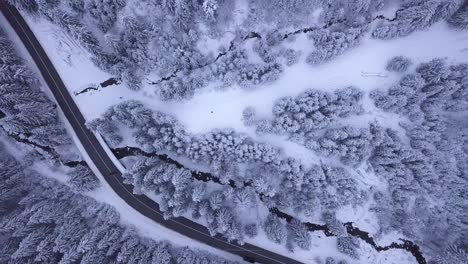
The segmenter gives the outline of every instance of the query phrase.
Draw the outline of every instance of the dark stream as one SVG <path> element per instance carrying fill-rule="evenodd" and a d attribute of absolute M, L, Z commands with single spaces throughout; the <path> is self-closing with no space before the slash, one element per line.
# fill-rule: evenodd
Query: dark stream
<path fill-rule="evenodd" d="M 97 91 L 97 90 L 113 85 L 117 85 L 121 83 L 121 79 L 112 77 L 105 81 L 94 87 L 88 87 L 78 92 L 75 92 L 75 95 L 79 95 L 93 90 Z"/>
<path fill-rule="evenodd" d="M 408 240 L 400 239 L 403 243 L 398 243 L 394 242 L 387 246 L 378 246 L 368 232 L 363 231 L 356 227 L 350 222 L 344 223 L 347 233 L 364 241 L 373 247 L 376 251 L 385 251 L 391 249 L 401 249 L 410 252 L 416 259 L 419 264 L 426 264 L 427 262 L 422 254 L 418 245 Z M 156 157 L 168 163 L 173 164 L 179 168 L 185 167 L 175 160 L 164 154 L 150 153 L 135 147 L 112 148 L 112 151 L 118 159 L 131 156 L 135 156 Z M 219 184 L 226 185 L 219 178 L 205 172 L 191 170 L 193 178 L 200 181 L 207 182 L 211 181 Z M 337 23 L 344 23 L 345 19 L 341 21 L 331 22 L 321 27 L 313 27 L 301 29 L 285 34 L 282 39 L 285 39 L 296 34 L 311 32 L 320 28 L 326 29 Z M 323 224 L 317 224 L 306 222 L 304 224 L 310 232 L 321 231 L 327 236 L 336 236 L 329 229 L 327 225 Z M 284 219 L 288 222 L 292 221 L 294 217 L 281 211 L 277 207 L 273 207 L 268 210 L 280 218 Z M 390 19 L 382 15 L 377 16 L 373 20 L 378 20 L 396 21 L 401 10 L 397 10 L 394 18 Z M 218 54 L 214 61 L 225 55 L 236 47 L 234 41 L 231 41 L 229 48 L 225 51 Z M 173 73 L 154 82 L 150 82 L 150 84 L 157 84 L 162 81 L 166 81 L 177 76 L 178 70 Z M 262 38 L 261 35 L 255 32 L 251 32 L 243 38 L 241 42 L 253 38 Z M 233 188 L 236 188 L 238 184 L 234 180 L 230 180 L 227 184 Z M 101 87 L 114 84 L 117 82 L 108 81 L 101 83 Z M 252 182 L 242 182 L 241 185 L 246 186 L 250 186 Z M 89 90 L 97 90 L 99 88 L 90 87 Z M 261 200 L 264 194 L 259 193 Z M 85 92 L 86 89 L 77 94 Z M 208 65 L 202 65 L 202 67 Z"/>
<path fill-rule="evenodd" d="M 18 142 L 33 146 L 34 147 L 40 149 L 45 152 L 52 156 L 54 159 L 58 158 L 59 156 L 55 150 L 55 149 L 49 146 L 44 146 L 34 142 L 25 137 L 20 136 L 19 134 L 11 133 L 7 132 L 8 136 L 12 137 L 12 138 Z"/>
<path fill-rule="evenodd" d="M 41 145 L 28 139 L 29 138 L 26 137 L 30 135 L 25 135 L 23 136 L 19 134 L 11 133 L 7 132 L 4 130 L 8 135 L 16 141 L 25 144 L 32 146 L 33 148 L 37 148 L 42 150 L 50 155 L 52 159 L 56 160 L 60 160 L 60 156 L 59 155 L 53 147 Z M 75 167 L 79 165 L 87 166 L 86 162 L 84 161 L 66 161 L 68 162 L 61 161 L 62 164 L 69 167 Z M 0 109 L 0 119 L 4 118 L 6 116 Z"/>
<path fill-rule="evenodd" d="M 376 251 L 385 251 L 391 249 L 401 249 L 407 251 L 413 255 L 419 264 L 426 264 L 427 262 L 422 254 L 418 245 L 409 240 L 399 239 L 404 243 L 400 244 L 395 242 L 387 246 L 383 246 L 377 245 L 373 238 L 369 234 L 368 232 L 363 231 L 356 227 L 350 222 L 344 223 L 347 233 L 364 241 L 373 247 Z M 180 168 L 184 167 L 183 165 L 166 155 L 146 152 L 136 147 L 124 147 L 118 148 L 111 149 L 117 159 L 121 159 L 125 157 L 135 156 L 156 157 L 164 161 L 175 165 Z M 206 182 L 210 181 L 224 185 L 219 178 L 214 176 L 209 173 L 191 170 L 192 172 L 192 177 L 198 180 Z M 336 236 L 329 229 L 327 225 L 323 224 L 316 224 L 307 222 L 303 222 L 310 232 L 321 231 L 327 236 Z M 270 213 L 274 214 L 278 217 L 290 222 L 295 218 L 287 213 L 280 211 L 277 207 L 269 208 Z M 236 182 L 230 179 L 228 185 L 234 188 L 237 186 Z M 242 186 L 250 186 L 252 182 L 243 182 Z M 264 194 L 259 193 L 260 200 Z"/>
<path fill-rule="evenodd" d="M 125 157 L 131 156 L 135 156 L 156 157 L 166 162 L 174 165 L 178 168 L 185 168 L 184 166 L 175 160 L 170 158 L 169 156 L 165 154 L 149 153 L 135 147 L 125 147 L 121 148 L 115 148 L 111 150 L 117 159 L 121 159 Z M 214 176 L 209 173 L 194 170 L 190 170 L 193 178 L 200 181 L 207 182 L 211 181 L 220 184 L 224 185 L 219 178 Z M 235 181 L 229 179 L 229 185 L 234 188 L 236 187 Z"/>
<path fill-rule="evenodd" d="M 77 165 L 88 166 L 86 162 L 82 160 L 80 161 L 71 161 L 63 162 L 62 164 L 69 167 L 73 168 L 79 166 Z"/>
<path fill-rule="evenodd" d="M 233 39 L 233 41 L 231 41 L 229 47 L 226 51 L 222 52 L 219 53 L 213 61 L 197 66 L 199 67 L 193 68 L 190 66 L 189 70 L 193 70 L 202 68 L 207 66 L 215 62 L 221 58 L 221 57 L 226 55 L 229 52 L 233 50 L 236 46 Z M 148 84 L 152 85 L 156 85 L 164 81 L 167 81 L 177 76 L 177 74 L 183 69 L 176 69 L 170 74 L 165 77 L 163 77 L 156 81 L 149 81 Z M 261 38 L 261 35 L 255 32 L 251 32 L 245 36 L 242 40 L 241 42 L 253 38 Z"/>
<path fill-rule="evenodd" d="M 284 34 L 283 39 L 287 39 L 289 37 L 297 34 L 301 34 L 311 32 L 315 30 L 322 29 L 326 29 L 334 25 L 339 24 L 346 22 L 346 19 L 341 19 L 336 21 L 332 21 L 322 26 L 318 26 L 299 29 L 294 31 L 290 32 Z M 213 61 L 196 67 L 196 69 L 205 67 L 216 61 L 220 58 L 224 56 L 229 52 L 233 50 L 237 47 L 235 40 L 232 40 L 227 50 L 219 53 Z M 183 69 L 176 69 L 170 74 L 165 77 L 163 77 L 156 81 L 148 81 L 148 84 L 152 85 L 156 85 L 164 81 L 167 81 L 177 76 L 177 74 Z M 395 13 L 395 17 L 391 19 L 388 18 L 383 15 L 379 15 L 373 18 L 372 21 L 379 20 L 386 20 L 391 22 L 397 20 L 400 12 L 404 9 L 398 9 Z M 259 33 L 255 32 L 249 32 L 246 36 L 242 38 L 238 44 L 242 43 L 246 40 L 254 38 L 260 39 L 263 37 Z M 90 87 L 89 89 L 93 90 L 97 90 L 97 88 Z"/>

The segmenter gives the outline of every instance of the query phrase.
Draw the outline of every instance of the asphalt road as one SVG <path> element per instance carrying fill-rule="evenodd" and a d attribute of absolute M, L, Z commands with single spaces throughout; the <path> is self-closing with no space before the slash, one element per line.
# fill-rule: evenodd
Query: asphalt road
<path fill-rule="evenodd" d="M 59 106 L 62 110 L 84 148 L 100 172 L 111 187 L 126 203 L 145 216 L 157 223 L 190 238 L 213 247 L 242 257 L 247 261 L 272 264 L 281 263 L 287 264 L 302 263 L 282 255 L 248 244 L 240 245 L 228 242 L 219 236 L 212 237 L 204 226 L 191 221 L 188 219 L 180 217 L 168 220 L 164 220 L 163 215 L 159 208 L 158 204 L 146 196 L 133 194 L 131 185 L 124 184 L 121 173 L 113 163 L 95 136 L 85 125 L 85 120 L 47 55 L 21 15 L 15 8 L 0 0 L 0 9 L 23 43 L 32 57 L 53 94 Z"/>

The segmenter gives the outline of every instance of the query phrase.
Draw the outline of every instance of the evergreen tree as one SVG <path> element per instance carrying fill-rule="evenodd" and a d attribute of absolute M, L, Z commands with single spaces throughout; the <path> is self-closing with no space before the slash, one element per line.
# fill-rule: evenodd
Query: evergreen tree
<path fill-rule="evenodd" d="M 38 10 L 38 3 L 34 0 L 8 0 L 8 4 L 9 3 L 17 8 L 21 10 L 24 10 L 28 12 L 33 14 L 37 12 Z"/>
<path fill-rule="evenodd" d="M 289 242 L 300 247 L 301 249 L 305 250 L 309 250 L 311 247 L 311 237 L 309 232 L 306 226 L 299 221 L 300 220 L 293 219 L 292 221 L 288 223 L 287 227 L 287 231 L 288 233 L 287 238 Z"/>
<path fill-rule="evenodd" d="M 103 2 L 94 0 L 86 0 L 85 8 L 90 15 L 96 22 L 100 30 L 101 30 L 105 33 L 111 29 L 117 19 L 117 12 L 125 6 L 126 2 L 125 0 L 107 0 Z"/>
<path fill-rule="evenodd" d="M 383 21 L 380 25 L 376 27 L 372 33 L 373 37 L 384 39 L 388 39 L 402 36 L 406 36 L 415 31 L 418 30 L 424 29 L 436 22 L 443 19 L 447 19 L 455 13 L 461 5 L 463 1 L 457 0 L 453 1 L 435 0 L 429 1 L 408 1 L 404 3 L 401 10 L 397 14 L 396 19 L 389 21 Z"/>
<path fill-rule="evenodd" d="M 258 228 L 257 224 L 253 223 L 252 224 L 248 224 L 244 226 L 244 232 L 249 238 L 253 238 L 257 236 L 258 234 Z"/>
<path fill-rule="evenodd" d="M 360 43 L 360 40 L 364 33 L 364 29 L 359 27 L 351 28 L 341 31 L 331 31 L 327 29 L 313 31 L 308 37 L 314 41 L 315 50 L 310 53 L 306 58 L 306 62 L 311 65 L 317 65 L 325 62 L 337 56 L 341 55 L 348 50 L 356 46 Z"/>
<path fill-rule="evenodd" d="M 358 259 L 359 257 L 358 252 L 359 246 L 359 242 L 355 237 L 347 236 L 345 237 L 338 237 L 337 240 L 337 247 L 338 251 L 347 255 L 348 255 L 353 258 Z"/>
<path fill-rule="evenodd" d="M 140 237 L 119 224 L 119 214 L 109 205 L 101 204 L 89 197 L 73 193 L 69 187 L 51 178 L 31 173 L 5 152 L 4 146 L 0 144 L 0 163 L 2 167 L 0 181 L 0 199 L 8 203 L 0 215 L 0 229 L 2 240 L 2 247 L 0 247 L 0 260 L 5 263 L 31 263 L 35 262 L 48 263 L 145 263 L 149 262 L 165 264 L 174 263 L 180 258 L 174 252 L 179 251 L 166 243 L 156 243 Z M 192 251 L 190 260 L 217 263 L 224 262 L 224 260 L 202 252 Z M 17 191 L 15 195 L 4 196 L 4 187 Z"/>
<path fill-rule="evenodd" d="M 204 0 L 202 5 L 203 9 L 204 12 L 207 19 L 207 20 L 211 21 L 215 21 L 216 19 L 215 14 L 216 16 L 216 10 L 218 9 L 217 0 Z"/>
<path fill-rule="evenodd" d="M 307 142 L 309 147 L 327 156 L 334 155 L 338 156 L 343 163 L 347 165 L 355 165 L 361 162 L 370 154 L 371 146 L 371 134 L 367 128 L 356 128 L 349 126 L 345 126 L 339 128 L 327 130 L 323 136 L 315 142 Z"/>
<path fill-rule="evenodd" d="M 395 56 L 397 57 L 393 57 L 387 64 L 386 69 L 389 71 L 399 72 L 403 72 L 407 70 L 412 63 L 410 59 L 406 57 L 402 56 Z"/>
<path fill-rule="evenodd" d="M 468 29 L 468 6 L 465 5 L 465 6 L 459 9 L 448 21 L 451 25 L 457 28 L 464 29 Z"/>
<path fill-rule="evenodd" d="M 69 174 L 69 178 L 67 182 L 71 187 L 74 191 L 81 192 L 89 191 L 94 189 L 98 187 L 99 185 L 99 181 L 94 174 L 89 168 L 89 167 L 81 165 L 76 166 L 78 167 L 73 168 L 71 172 Z"/>
<path fill-rule="evenodd" d="M 267 237 L 274 242 L 280 244 L 284 243 L 286 240 L 286 229 L 284 225 L 279 218 L 278 219 L 275 215 L 269 214 L 265 221 L 263 225 L 263 228 L 265 232 Z"/>

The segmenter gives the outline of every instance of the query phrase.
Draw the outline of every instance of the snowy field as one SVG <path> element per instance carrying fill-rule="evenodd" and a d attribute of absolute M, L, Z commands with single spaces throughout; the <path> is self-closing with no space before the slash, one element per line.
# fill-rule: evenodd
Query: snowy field
<path fill-rule="evenodd" d="M 398 55 L 406 56 L 413 61 L 413 66 L 434 58 L 446 58 L 449 63 L 468 62 L 468 39 L 463 32 L 450 29 L 445 23 L 441 22 L 426 30 L 413 33 L 409 36 L 387 41 L 367 38 L 357 47 L 321 66 L 310 66 L 304 62 L 304 53 L 300 62 L 285 69 L 279 80 L 272 84 L 258 87 L 252 90 L 247 90 L 234 86 L 219 90 L 209 87 L 198 92 L 193 99 L 180 102 L 170 102 L 162 101 L 149 91 L 152 87 L 149 83 L 140 91 L 133 91 L 127 88 L 124 83 L 77 95 L 74 98 L 86 119 L 90 121 L 101 116 L 109 107 L 127 100 L 135 100 L 143 102 L 149 108 L 171 114 L 182 124 L 189 133 L 205 133 L 217 128 L 231 128 L 248 135 L 257 140 L 264 141 L 282 148 L 287 155 L 294 156 L 304 160 L 314 158 L 314 153 L 292 142 L 285 141 L 281 136 L 269 135 L 259 138 L 252 127 L 246 127 L 242 121 L 242 112 L 246 107 L 253 106 L 259 117 L 272 117 L 271 109 L 276 99 L 286 96 L 295 96 L 308 89 L 317 89 L 329 91 L 350 86 L 354 86 L 366 92 L 375 89 L 386 89 L 400 78 L 401 74 L 385 71 L 385 65 L 389 59 Z M 57 27 L 41 19 L 26 16 L 29 24 L 51 59 L 71 94 L 74 94 L 114 77 L 98 69 L 90 60 L 90 55 Z M 390 127 L 398 130 L 399 117 L 390 113 L 385 113 L 375 108 L 365 94 L 365 115 L 354 117 L 364 124 L 371 120 L 378 120 Z M 303 49 L 309 49 L 300 34 L 296 40 Z"/>
<path fill-rule="evenodd" d="M 242 122 L 242 111 L 249 106 L 253 106 L 261 117 L 271 116 L 271 109 L 276 99 L 286 96 L 295 96 L 308 89 L 317 89 L 329 91 L 350 86 L 354 86 L 366 91 L 378 88 L 387 88 L 398 80 L 401 74 L 385 71 L 385 65 L 389 59 L 400 54 L 413 60 L 413 65 L 435 58 L 447 58 L 447 62 L 452 63 L 468 62 L 468 39 L 463 32 L 450 29 L 445 23 L 441 22 L 424 31 L 415 32 L 409 36 L 391 40 L 366 39 L 356 48 L 321 66 L 310 66 L 304 62 L 304 54 L 301 62 L 285 69 L 279 80 L 273 84 L 257 87 L 253 90 L 247 90 L 234 86 L 221 91 L 208 88 L 198 92 L 193 99 L 181 102 L 163 102 L 147 91 L 152 87 L 147 87 L 137 92 L 129 90 L 124 84 L 110 86 L 98 91 L 92 91 L 75 96 L 77 103 L 85 117 L 89 120 L 100 117 L 103 112 L 113 105 L 129 99 L 141 101 L 150 108 L 172 114 L 191 132 L 196 133 L 208 132 L 215 128 L 233 128 L 237 131 L 247 133 L 251 136 L 255 136 L 251 128 L 245 127 Z M 75 93 L 113 77 L 97 68 L 90 60 L 90 55 L 81 48 L 72 48 L 78 45 L 56 26 L 36 18 L 26 17 L 30 26 L 53 62 L 70 92 Z M 300 35 L 296 42 L 302 42 Z"/>

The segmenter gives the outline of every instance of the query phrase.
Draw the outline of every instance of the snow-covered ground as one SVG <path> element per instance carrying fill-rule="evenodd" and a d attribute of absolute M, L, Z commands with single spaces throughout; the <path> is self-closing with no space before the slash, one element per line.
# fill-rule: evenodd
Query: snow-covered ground
<path fill-rule="evenodd" d="M 72 136 L 73 140 L 82 154 L 84 159 L 98 178 L 101 183 L 100 187 L 86 194 L 97 200 L 111 205 L 119 212 L 121 219 L 121 223 L 127 226 L 135 228 L 141 236 L 145 236 L 158 241 L 164 240 L 169 241 L 175 246 L 183 247 L 188 245 L 193 249 L 200 249 L 231 260 L 242 262 L 242 258 L 238 256 L 219 250 L 182 235 L 176 232 L 161 226 L 137 211 L 130 206 L 116 194 L 106 181 L 103 176 L 95 166 L 87 154 L 70 125 L 66 123 L 67 130 Z M 118 169 L 122 171 L 126 171 L 117 159 L 112 158 Z M 101 137 L 97 135 L 98 139 L 106 146 Z M 111 154 L 109 149 L 105 148 L 110 154 Z"/>
<path fill-rule="evenodd" d="M 367 38 L 357 47 L 323 65 L 314 67 L 306 64 L 304 60 L 306 53 L 303 54 L 301 62 L 286 68 L 279 80 L 274 83 L 246 90 L 234 85 L 221 91 L 208 88 L 198 92 L 193 99 L 180 102 L 163 102 L 150 93 L 145 91 L 149 87 L 144 87 L 141 92 L 130 91 L 124 84 L 110 86 L 98 91 L 92 91 L 78 95 L 75 99 L 86 118 L 90 120 L 98 117 L 111 106 L 122 101 L 130 99 L 142 101 L 149 107 L 175 115 L 189 132 L 197 133 L 206 132 L 216 128 L 230 127 L 242 132 L 253 134 L 253 129 L 244 126 L 241 119 L 242 111 L 248 106 L 253 106 L 261 117 L 271 116 L 271 109 L 276 99 L 286 96 L 294 96 L 310 88 L 329 91 L 353 85 L 365 91 L 379 88 L 386 88 L 399 79 L 400 74 L 387 72 L 385 68 L 387 61 L 394 56 L 403 55 L 412 59 L 414 65 L 437 57 L 446 58 L 450 63 L 468 62 L 468 39 L 462 32 L 449 29 L 446 24 L 441 22 L 424 31 L 415 32 L 409 36 L 386 41 Z M 66 48 L 77 44 L 55 26 L 41 19 L 27 17 L 28 23 L 45 49 L 71 93 L 77 92 L 94 84 L 98 84 L 113 76 L 98 69 L 90 60 L 90 55 L 82 49 Z M 299 36 L 296 41 L 300 46 L 308 47 L 303 38 Z"/>
<path fill-rule="evenodd" d="M 295 96 L 308 89 L 319 89 L 325 91 L 331 91 L 349 86 L 355 86 L 367 93 L 364 101 L 366 114 L 346 121 L 353 124 L 366 124 L 376 118 L 387 126 L 397 129 L 399 120 L 393 115 L 376 110 L 368 97 L 368 92 L 374 89 L 386 88 L 394 84 L 402 75 L 385 71 L 386 62 L 394 56 L 403 55 L 410 58 L 414 65 L 439 57 L 446 58 L 449 63 L 468 62 L 468 40 L 466 33 L 452 30 L 444 23 L 438 23 L 424 31 L 416 32 L 407 37 L 384 41 L 367 38 L 357 47 L 325 64 L 313 67 L 305 63 L 305 57 L 312 44 L 301 34 L 294 41 L 287 44 L 304 51 L 299 63 L 286 68 L 275 83 L 246 90 L 234 85 L 221 91 L 212 86 L 197 92 L 193 99 L 180 102 L 163 102 L 150 92 L 154 87 L 147 85 L 139 92 L 129 90 L 125 84 L 113 85 L 102 89 L 81 94 L 74 97 L 83 114 L 88 121 L 98 117 L 111 106 L 123 101 L 131 99 L 140 101 L 150 108 L 172 114 L 181 122 L 189 133 L 204 133 L 216 128 L 231 128 L 249 135 L 255 139 L 264 141 L 281 148 L 286 155 L 295 157 L 305 162 L 317 162 L 318 158 L 313 152 L 283 137 L 271 135 L 259 137 L 251 127 L 246 127 L 242 122 L 242 111 L 249 106 L 254 107 L 259 117 L 271 117 L 271 109 L 277 99 L 284 96 Z M 27 17 L 28 23 L 47 52 L 70 92 L 75 93 L 113 77 L 97 68 L 90 60 L 90 55 L 56 27 L 40 19 Z M 208 247 L 194 241 L 189 242 L 178 234 L 149 222 L 146 218 L 130 208 L 105 184 L 99 190 L 90 194 L 98 200 L 112 204 L 121 212 L 123 221 L 139 226 L 141 232 L 158 239 L 167 239 L 177 244 L 185 244 L 189 243 L 201 248 Z M 260 230 L 260 235 L 254 239 L 247 239 L 245 241 L 310 264 L 317 257 L 334 256 L 347 257 L 335 251 L 335 238 L 317 237 L 321 232 L 314 233 L 313 248 L 307 252 L 298 251 L 293 254 L 287 252 L 284 246 L 268 241 Z M 401 250 L 376 254 L 374 250 L 363 245 L 363 263 L 413 263 L 415 258 Z M 357 226 L 373 235 L 377 230 L 375 220 L 366 208 L 344 208 L 338 216 L 344 220 L 355 222 Z M 218 46 L 230 42 L 227 36 L 218 42 L 208 39 L 199 44 L 211 51 L 216 50 Z M 385 245 L 397 240 L 401 236 L 397 234 L 378 243 Z M 362 180 L 372 185 L 379 185 L 371 175 L 365 175 Z M 391 262 L 386 257 L 392 255 Z"/>
<path fill-rule="evenodd" d="M 87 154 L 67 120 L 59 109 L 61 117 L 69 134 L 86 162 L 101 182 L 101 186 L 94 190 L 85 194 L 97 200 L 111 205 L 119 212 L 122 224 L 136 230 L 142 236 L 148 237 L 158 241 L 168 241 L 173 245 L 177 247 L 183 247 L 189 245 L 193 249 L 206 251 L 216 255 L 223 256 L 224 258 L 242 263 L 244 261 L 239 256 L 219 250 L 189 238 L 169 229 L 162 227 L 135 210 L 116 194 L 106 182 Z M 21 52 L 22 57 L 28 61 L 31 69 L 36 73 L 44 88 L 46 85 L 28 52 L 12 29 L 0 12 L 0 21 L 13 41 L 17 44 L 16 48 Z M 43 162 L 36 162 L 30 167 L 44 176 L 53 178 L 65 184 L 67 180 L 65 176 L 67 168 L 63 167 L 53 167 Z M 10 153 L 15 153 L 15 157 L 23 160 L 28 151 L 25 149 L 20 149 L 17 144 L 12 143 L 6 139 L 0 138 L 0 142 L 5 146 Z M 77 76 L 72 74 L 65 75 L 65 71 L 59 70 L 60 74 L 63 79 L 72 82 L 69 78 L 64 78 L 64 76 Z M 120 171 L 125 170 L 118 160 L 114 158 L 113 159 Z M 98 139 L 105 145 L 100 135 L 97 135 Z M 43 89 L 52 97 L 51 92 L 47 89 Z M 110 152 L 110 158 L 114 157 L 107 148 L 105 149 Z"/>
<path fill-rule="evenodd" d="M 120 213 L 120 223 L 137 231 L 141 236 L 148 237 L 157 241 L 167 241 L 177 247 L 183 247 L 188 245 L 195 250 L 203 250 L 230 260 L 237 261 L 242 264 L 243 260 L 239 256 L 222 251 L 186 237 L 176 232 L 158 225 L 134 209 L 118 196 L 106 182 L 95 166 L 93 164 L 91 159 L 87 156 L 85 151 L 68 123 L 66 127 L 84 158 L 87 163 L 101 182 L 101 186 L 94 190 L 83 194 L 90 196 L 98 201 L 112 205 Z M 35 171 L 44 176 L 52 178 L 66 185 L 67 179 L 66 175 L 68 168 L 64 167 L 54 167 L 44 161 L 40 161 L 30 165 L 30 169 Z M 7 137 L 0 137 L 0 141 L 9 153 L 14 153 L 16 159 L 24 161 L 27 154 L 28 156 L 28 150 L 15 143 L 10 141 Z"/>
<path fill-rule="evenodd" d="M 263 230 L 259 229 L 259 233 L 256 237 L 252 239 L 248 238 L 245 239 L 246 242 L 260 246 L 276 253 L 291 257 L 295 259 L 304 263 L 316 263 L 315 261 L 318 259 L 324 259 L 328 257 L 332 256 L 338 259 L 344 259 L 351 263 L 355 263 L 352 259 L 336 250 L 336 237 L 325 237 L 322 232 L 312 233 L 311 237 L 312 241 L 312 245 L 310 250 L 306 251 L 299 248 L 295 248 L 295 251 L 292 253 L 287 250 L 284 244 L 277 244 L 268 239 L 265 234 Z"/>
<path fill-rule="evenodd" d="M 405 55 L 413 60 L 413 65 L 438 57 L 446 58 L 450 62 L 468 62 L 468 55 L 465 50 L 468 45 L 468 40 L 462 32 L 451 30 L 443 23 L 438 23 L 429 29 L 412 34 L 408 37 L 385 41 L 367 38 L 360 46 L 323 65 L 314 67 L 308 65 L 303 61 L 307 52 L 303 52 L 302 60 L 298 64 L 286 68 L 278 81 L 272 84 L 247 90 L 234 86 L 221 91 L 209 87 L 197 93 L 193 99 L 180 102 L 163 102 L 147 91 L 154 88 L 147 85 L 139 92 L 132 91 L 123 84 L 109 86 L 98 91 L 91 91 L 75 96 L 76 101 L 86 119 L 91 120 L 99 117 L 111 106 L 123 101 L 132 99 L 141 101 L 150 108 L 172 114 L 184 125 L 188 132 L 195 133 L 208 132 L 215 128 L 233 128 L 237 131 L 245 133 L 257 140 L 264 141 L 283 149 L 286 155 L 294 156 L 303 161 L 317 160 L 314 153 L 295 143 L 288 141 L 285 137 L 270 135 L 259 138 L 252 127 L 246 127 L 242 121 L 242 111 L 249 106 L 253 106 L 256 110 L 259 118 L 272 116 L 271 109 L 276 99 L 285 96 L 294 96 L 310 88 L 330 91 L 348 86 L 355 86 L 367 92 L 377 88 L 386 88 L 395 83 L 401 75 L 397 73 L 390 73 L 385 70 L 386 63 L 392 56 Z M 99 69 L 90 61 L 90 55 L 81 48 L 62 48 L 76 46 L 72 40 L 55 26 L 41 19 L 27 17 L 28 22 L 51 59 L 70 92 L 75 93 L 113 77 Z M 348 123 L 365 124 L 375 119 L 394 129 L 400 130 L 398 116 L 382 112 L 375 108 L 366 93 L 364 103 L 367 113 L 347 120 Z M 299 35 L 296 40 L 288 45 L 305 50 L 309 48 L 305 35 Z M 380 73 L 386 77 L 373 76 Z"/>
<path fill-rule="evenodd" d="M 171 112 L 192 132 L 203 132 L 222 127 L 232 127 L 239 131 L 251 133 L 251 129 L 245 127 L 241 122 L 242 111 L 248 106 L 254 106 L 261 118 L 271 116 L 271 109 L 276 99 L 285 96 L 294 96 L 309 88 L 330 91 L 349 86 L 355 86 L 365 91 L 378 88 L 385 88 L 393 84 L 401 75 L 385 71 L 386 62 L 394 56 L 404 55 L 412 59 L 415 64 L 439 57 L 447 57 L 449 62 L 468 62 L 468 55 L 463 49 L 468 47 L 468 39 L 464 38 L 463 32 L 458 32 L 448 29 L 445 24 L 439 23 L 428 30 L 414 33 L 407 37 L 386 41 L 371 39 L 365 39 L 360 46 L 321 66 L 313 67 L 302 62 L 285 69 L 279 80 L 272 84 L 257 88 L 253 90 L 245 90 L 238 87 L 232 87 L 224 91 L 204 91 L 196 95 L 194 99 L 180 103 L 178 107 L 158 107 L 162 102 L 155 102 L 153 107 L 159 109 L 166 109 Z M 388 77 L 375 77 L 367 75 L 383 73 Z"/>
<path fill-rule="evenodd" d="M 294 252 L 289 252 L 285 246 L 285 244 L 278 244 L 268 239 L 263 229 L 259 227 L 257 236 L 253 238 L 244 237 L 244 242 L 255 245 L 268 250 L 294 259 L 306 263 L 314 263 L 315 260 L 320 259 L 324 259 L 331 256 L 341 259 L 346 259 L 350 263 L 355 263 L 355 261 L 346 255 L 336 250 L 336 237 L 326 237 L 321 231 L 312 233 L 311 235 L 312 241 L 312 245 L 310 250 L 303 250 L 296 247 Z M 244 224 L 253 223 L 253 222 L 258 223 L 267 216 L 268 212 L 267 208 L 248 208 L 244 209 L 236 209 L 235 213 L 240 216 L 239 220 Z M 160 201 L 159 197 L 150 193 L 146 193 L 146 195 L 157 202 Z M 203 218 L 191 220 L 203 225 L 207 224 Z M 184 217 L 191 219 L 190 214 L 186 213 Z"/>

